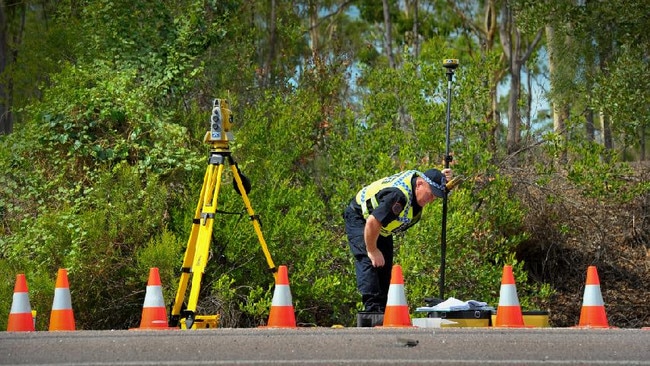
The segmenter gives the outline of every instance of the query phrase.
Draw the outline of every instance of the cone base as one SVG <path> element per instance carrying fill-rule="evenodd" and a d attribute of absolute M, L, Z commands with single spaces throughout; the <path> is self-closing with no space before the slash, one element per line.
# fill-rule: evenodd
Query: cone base
<path fill-rule="evenodd" d="M 375 327 L 384 328 L 415 328 L 417 327 L 411 324 L 409 325 L 379 325 Z"/>
<path fill-rule="evenodd" d="M 520 306 L 502 306 L 497 307 L 497 312 L 494 327 L 507 327 L 512 328 L 525 327 L 521 310 Z"/>
<path fill-rule="evenodd" d="M 384 314 L 384 318 L 383 327 L 413 327 L 409 312 L 407 306 L 387 306 Z"/>
<path fill-rule="evenodd" d="M 270 313 L 268 322 L 265 328 L 296 328 L 296 324 L 295 315 L 294 311 L 293 306 L 272 306 Z"/>
<path fill-rule="evenodd" d="M 609 326 L 604 306 L 583 306 L 581 310 L 581 314 L 579 322 L 578 327 L 589 328 L 609 328 Z"/>
<path fill-rule="evenodd" d="M 31 313 L 13 313 L 15 314 L 10 314 L 8 322 L 7 331 L 35 331 L 34 324 L 34 319 Z"/>
<path fill-rule="evenodd" d="M 159 329 L 169 329 L 167 320 L 166 309 L 163 307 L 147 307 L 143 309 L 142 317 L 139 329 L 148 329 L 152 330 Z"/>
<path fill-rule="evenodd" d="M 178 330 L 181 328 L 177 327 L 169 327 L 167 321 L 156 321 L 147 325 L 141 326 L 137 328 L 129 328 L 129 330 L 139 330 L 143 331 L 154 330 L 154 331 L 159 330 Z"/>
<path fill-rule="evenodd" d="M 52 310 L 50 318 L 49 331 L 75 331 L 75 322 L 73 312 L 70 308 L 69 310 Z"/>

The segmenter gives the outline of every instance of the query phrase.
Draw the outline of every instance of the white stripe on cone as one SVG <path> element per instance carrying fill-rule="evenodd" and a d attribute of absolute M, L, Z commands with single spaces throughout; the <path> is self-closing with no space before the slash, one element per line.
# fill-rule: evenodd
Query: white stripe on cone
<path fill-rule="evenodd" d="M 292 306 L 292 298 L 289 286 L 287 285 L 276 285 L 276 286 L 272 300 L 272 306 Z"/>
<path fill-rule="evenodd" d="M 23 313 L 31 313 L 31 307 L 29 301 L 28 293 L 24 292 L 13 293 L 13 300 L 11 308 L 10 313 L 14 314 Z"/>
<path fill-rule="evenodd" d="M 69 290 L 65 288 L 56 288 L 55 290 L 54 299 L 53 303 L 52 310 L 67 310 L 72 308 L 71 303 L 71 298 Z"/>
<path fill-rule="evenodd" d="M 161 286 L 155 285 L 157 286 L 147 286 L 146 291 L 145 299 L 143 307 L 165 307 Z"/>
<path fill-rule="evenodd" d="M 583 306 L 604 306 L 604 303 L 599 285 L 586 285 L 584 293 L 583 302 Z"/>
<path fill-rule="evenodd" d="M 516 287 L 514 284 L 503 284 L 500 289 L 499 306 L 519 306 L 519 302 L 517 294 Z"/>
<path fill-rule="evenodd" d="M 405 295 L 404 286 L 403 284 L 391 284 L 389 288 L 387 303 L 387 306 L 403 305 L 407 304 Z"/>

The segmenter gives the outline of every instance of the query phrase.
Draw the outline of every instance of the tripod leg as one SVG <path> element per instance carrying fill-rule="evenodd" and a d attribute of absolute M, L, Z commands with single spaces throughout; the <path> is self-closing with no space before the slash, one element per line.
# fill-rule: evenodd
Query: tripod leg
<path fill-rule="evenodd" d="M 176 327 L 181 317 L 181 313 L 185 295 L 191 274 L 191 269 L 196 250 L 196 246 L 201 220 L 201 214 L 205 199 L 206 192 L 211 189 L 210 178 L 213 174 L 211 171 L 215 166 L 209 165 L 206 170 L 200 195 L 193 219 L 192 227 L 189 239 L 187 245 L 182 264 L 180 282 L 176 294 L 170 316 L 169 327 Z"/>
<path fill-rule="evenodd" d="M 277 277 L 277 270 L 275 266 L 262 233 L 258 217 L 255 214 L 248 197 L 239 172 L 237 165 L 230 156 L 230 166 L 235 180 L 237 184 L 249 216 L 253 223 L 254 229 L 256 233 L 270 270 L 273 272 L 274 278 Z"/>
<path fill-rule="evenodd" d="M 202 277 L 205 271 L 209 255 L 209 248 L 211 243 L 214 220 L 217 208 L 219 191 L 221 184 L 224 165 L 219 163 L 211 169 L 208 178 L 209 185 L 205 193 L 204 199 L 204 203 L 201 214 L 196 244 L 196 251 L 193 260 L 192 269 L 192 282 L 187 307 L 188 316 L 187 319 L 187 329 L 191 329 L 196 310 Z"/>

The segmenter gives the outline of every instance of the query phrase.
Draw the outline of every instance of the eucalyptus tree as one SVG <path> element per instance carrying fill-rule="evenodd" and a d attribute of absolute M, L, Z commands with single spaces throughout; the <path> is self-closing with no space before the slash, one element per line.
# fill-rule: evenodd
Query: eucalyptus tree
<path fill-rule="evenodd" d="M 57 63 L 65 57 L 61 45 L 69 40 L 64 36 L 62 38 L 58 32 L 62 29 L 57 25 L 58 11 L 56 1 L 17 1 L 1 0 L 0 5 L 0 134 L 7 134 L 12 132 L 15 123 L 21 121 L 21 114 L 16 114 L 16 110 L 23 108 L 31 99 L 40 96 L 39 89 L 49 73 L 57 69 Z"/>
<path fill-rule="evenodd" d="M 0 78 L 4 74 L 7 67 L 11 62 L 9 50 L 9 30 L 8 13 L 9 7 L 5 6 L 5 1 L 3 0 L 2 4 L 0 7 Z M 11 104 L 11 88 L 6 77 L 3 77 L 4 81 L 0 83 L 0 133 L 6 134 L 11 132 L 13 121 L 12 123 Z"/>
<path fill-rule="evenodd" d="M 626 158 L 645 158 L 644 144 L 647 137 L 646 130 L 650 128 L 649 107 L 650 93 L 645 75 L 649 69 L 648 54 L 650 47 L 650 37 L 647 30 L 650 3 L 627 0 L 607 1 L 586 1 L 580 5 L 580 27 L 577 31 L 582 43 L 591 42 L 594 46 L 592 59 L 595 60 L 596 72 L 593 84 L 593 97 L 590 104 L 597 110 L 601 118 L 604 145 L 608 149 L 615 149 L 617 144 L 621 151 L 631 147 L 636 147 L 637 153 Z"/>
<path fill-rule="evenodd" d="M 508 105 L 508 118 L 507 149 L 508 153 L 515 153 L 521 148 L 520 144 L 521 138 L 521 117 L 519 105 L 521 92 L 521 76 L 522 68 L 540 42 L 543 34 L 543 29 L 539 29 L 532 35 L 528 35 L 522 32 L 518 25 L 516 17 L 513 13 L 512 6 L 506 1 L 501 3 L 499 28 L 500 40 L 506 60 L 510 78 L 509 96 Z"/>
<path fill-rule="evenodd" d="M 539 2 L 519 0 L 513 3 L 522 25 L 530 29 L 544 26 L 546 37 L 545 47 L 548 57 L 549 77 L 551 89 L 549 95 L 553 105 L 555 134 L 565 138 L 584 139 L 601 143 L 608 150 L 613 151 L 617 145 L 623 149 L 630 146 L 637 146 L 639 158 L 645 156 L 644 145 L 646 138 L 644 132 L 647 128 L 647 89 L 643 78 L 638 77 L 648 66 L 647 58 L 648 36 L 644 29 L 647 24 L 648 3 L 624 0 L 612 1 L 553 1 Z M 578 132 L 572 126 L 577 123 L 583 127 L 583 132 Z"/>
<path fill-rule="evenodd" d="M 497 0 L 487 0 L 478 2 L 473 0 L 465 1 L 457 1 L 447 0 L 447 4 L 460 19 L 463 27 L 475 39 L 478 44 L 480 60 L 488 65 L 492 59 L 497 59 L 500 64 L 504 61 L 505 55 L 500 49 L 494 47 L 499 38 L 499 31 Z M 497 67 L 485 77 L 489 93 L 489 105 L 486 106 L 484 119 L 489 128 L 484 136 L 493 154 L 497 154 L 497 133 L 501 122 L 498 107 L 498 94 L 497 89 L 507 72 L 506 67 Z M 469 46 L 466 51 L 471 56 L 474 46 Z M 485 67 L 486 71 L 493 68 Z"/>

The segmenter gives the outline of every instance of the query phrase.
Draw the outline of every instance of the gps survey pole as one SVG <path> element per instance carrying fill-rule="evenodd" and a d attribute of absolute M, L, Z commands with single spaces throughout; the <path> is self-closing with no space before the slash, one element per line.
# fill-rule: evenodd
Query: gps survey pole
<path fill-rule="evenodd" d="M 452 158 L 450 151 L 450 113 L 452 93 L 452 84 L 454 71 L 458 66 L 458 59 L 445 59 L 442 64 L 447 70 L 446 74 L 448 79 L 446 117 L 445 148 L 444 165 L 445 168 L 449 168 Z M 447 215 L 447 198 L 449 189 L 446 189 L 443 197 L 442 212 L 441 249 L 441 259 L 439 285 L 439 296 L 442 301 L 444 301 L 446 260 L 446 237 Z"/>

